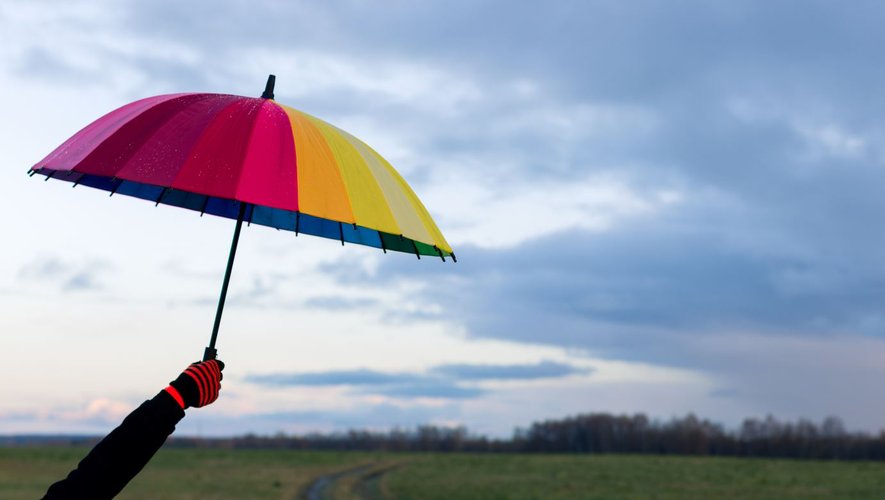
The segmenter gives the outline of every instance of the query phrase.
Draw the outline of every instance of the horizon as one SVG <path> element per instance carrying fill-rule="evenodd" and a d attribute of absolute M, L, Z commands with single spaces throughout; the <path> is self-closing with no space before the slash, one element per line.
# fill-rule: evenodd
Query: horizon
<path fill-rule="evenodd" d="M 419 423 L 411 427 L 393 426 L 386 428 L 358 428 L 334 429 L 327 432 L 311 431 L 300 433 L 275 432 L 264 434 L 249 431 L 241 434 L 210 435 L 173 433 L 168 439 L 172 440 L 221 441 L 254 438 L 271 440 L 275 439 L 334 438 L 344 437 L 353 432 L 382 436 L 389 436 L 399 433 L 413 436 L 426 427 L 446 431 L 462 431 L 466 439 L 486 439 L 496 442 L 505 442 L 517 440 L 524 436 L 533 426 L 566 422 L 584 417 L 629 418 L 645 418 L 651 426 L 663 426 L 692 419 L 699 423 L 708 423 L 718 428 L 727 435 L 740 436 L 747 425 L 774 423 L 781 430 L 799 425 L 809 424 L 816 429 L 822 429 L 830 422 L 835 422 L 839 435 L 847 437 L 862 437 L 872 439 L 885 437 L 885 428 L 875 432 L 871 432 L 844 428 L 844 423 L 840 417 L 833 415 L 825 417 L 818 422 L 807 418 L 800 418 L 793 421 L 780 420 L 774 415 L 744 417 L 739 426 L 727 426 L 690 412 L 680 416 L 661 417 L 649 416 L 644 413 L 622 414 L 596 412 L 590 413 L 566 415 L 556 418 L 531 422 L 523 426 L 516 426 L 509 435 L 491 435 L 475 432 L 463 425 L 436 425 Z M 13 446 L 35 442 L 47 442 L 77 440 L 100 440 L 104 434 L 50 433 L 24 433 L 20 434 L 0 434 L 0 446 Z"/>

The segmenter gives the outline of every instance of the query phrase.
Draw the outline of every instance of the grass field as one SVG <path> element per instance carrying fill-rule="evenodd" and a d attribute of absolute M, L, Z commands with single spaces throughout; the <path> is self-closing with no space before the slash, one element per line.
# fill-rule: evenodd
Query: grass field
<path fill-rule="evenodd" d="M 297 452 L 256 450 L 161 449 L 150 463 L 124 490 L 117 498 L 124 499 L 252 499 L 281 498 L 292 499 L 317 476 L 364 463 L 378 461 L 377 455 L 353 453 Z M 40 498 L 51 483 L 65 476 L 87 452 L 88 448 L 59 448 L 0 449 L 0 500 Z"/>
<path fill-rule="evenodd" d="M 509 455 L 501 456 L 479 455 L 433 455 L 416 460 L 405 467 L 392 471 L 386 478 L 386 486 L 397 498 L 428 499 L 458 498 L 458 491 L 470 491 L 469 498 L 546 499 L 641 498 L 678 499 L 761 498 L 765 499 L 804 498 L 885 498 L 885 463 L 797 461 L 755 459 L 711 458 L 614 455 L 591 456 L 539 455 Z"/>
<path fill-rule="evenodd" d="M 311 452 L 304 451 L 163 449 L 118 498 L 125 499 L 203 499 L 298 498 L 317 477 L 366 466 L 337 478 L 328 490 L 335 498 L 470 499 L 669 498 L 885 498 L 885 463 L 610 455 L 594 456 L 538 455 L 407 454 Z M 0 448 L 0 499 L 38 499 L 50 483 L 64 476 L 88 450 L 75 448 Z"/>

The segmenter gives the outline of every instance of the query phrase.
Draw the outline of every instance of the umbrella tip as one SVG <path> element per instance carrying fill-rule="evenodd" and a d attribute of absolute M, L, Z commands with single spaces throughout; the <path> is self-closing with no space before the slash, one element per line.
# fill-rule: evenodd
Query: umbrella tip
<path fill-rule="evenodd" d="M 265 89 L 261 97 L 265 99 L 273 99 L 274 97 L 275 75 L 271 74 L 268 77 Z"/>

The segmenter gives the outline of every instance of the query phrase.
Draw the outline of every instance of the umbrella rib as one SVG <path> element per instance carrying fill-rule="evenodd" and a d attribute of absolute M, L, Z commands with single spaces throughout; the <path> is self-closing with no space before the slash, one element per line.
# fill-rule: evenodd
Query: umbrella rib
<path fill-rule="evenodd" d="M 343 246 L 344 246 L 343 224 L 340 222 L 338 222 L 339 230 L 339 235 L 342 247 Z"/>
<path fill-rule="evenodd" d="M 408 240 L 411 242 L 414 249 L 416 255 L 419 260 L 421 259 L 421 257 L 416 243 L 415 240 L 411 239 Z"/>

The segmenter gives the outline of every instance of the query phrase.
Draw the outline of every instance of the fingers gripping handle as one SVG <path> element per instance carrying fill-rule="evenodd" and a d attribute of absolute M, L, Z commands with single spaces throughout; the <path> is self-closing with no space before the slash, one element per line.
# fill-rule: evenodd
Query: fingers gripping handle
<path fill-rule="evenodd" d="M 212 347 L 206 347 L 204 351 L 204 353 L 202 361 L 207 361 L 218 358 L 217 357 L 217 349 L 216 349 Z"/>

